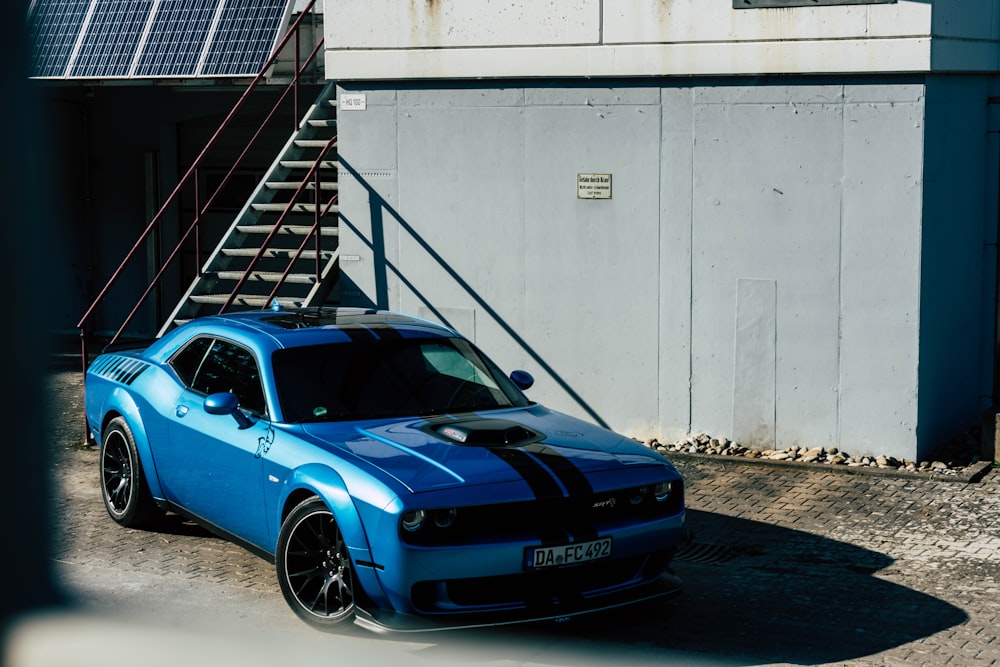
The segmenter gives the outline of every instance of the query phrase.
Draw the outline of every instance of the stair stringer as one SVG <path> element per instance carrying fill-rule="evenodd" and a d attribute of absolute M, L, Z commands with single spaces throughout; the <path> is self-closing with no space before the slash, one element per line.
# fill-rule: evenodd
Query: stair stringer
<path fill-rule="evenodd" d="M 306 162 L 301 155 L 309 150 L 298 146 L 296 142 L 315 142 L 314 134 L 318 125 L 336 128 L 335 82 L 328 82 L 287 141 L 230 225 L 159 331 L 159 336 L 181 322 L 202 315 L 217 312 L 233 291 L 224 285 L 234 282 L 230 276 L 234 271 L 243 272 L 242 266 L 246 264 L 256 248 L 250 242 L 251 234 L 244 230 L 274 227 L 266 222 L 269 217 L 280 215 L 277 211 L 263 212 L 254 206 L 273 204 L 275 198 L 281 196 L 280 190 L 270 186 L 278 183 L 287 186 L 297 179 L 287 180 L 300 169 L 284 166 L 290 161 L 297 163 Z M 293 306 L 319 305 L 327 300 L 337 280 L 339 254 L 337 244 L 333 242 L 328 249 L 324 243 L 322 255 L 322 267 L 319 280 L 312 279 L 306 293 L 289 296 L 280 291 L 276 297 L 282 305 Z M 256 268 L 252 273 L 261 275 L 261 280 L 249 280 L 231 306 L 233 310 L 263 307 L 266 297 L 261 294 L 243 295 L 248 290 L 269 293 L 267 278 L 273 278 L 275 273 Z M 320 184 L 321 194 L 337 190 L 336 145 L 334 150 L 323 159 L 331 165 L 323 171 L 331 176 Z M 322 238 L 335 240 L 337 236 L 337 207 L 335 203 L 324 220 L 331 222 L 322 226 Z M 309 219 L 296 225 L 296 213 L 289 213 L 281 226 L 282 230 L 296 230 L 313 223 L 313 213 L 308 213 Z M 268 259 L 291 256 L 290 250 L 277 247 L 268 251 Z M 300 261 L 314 261 L 315 251 L 308 245 Z M 309 121 L 328 121 L 315 125 Z"/>

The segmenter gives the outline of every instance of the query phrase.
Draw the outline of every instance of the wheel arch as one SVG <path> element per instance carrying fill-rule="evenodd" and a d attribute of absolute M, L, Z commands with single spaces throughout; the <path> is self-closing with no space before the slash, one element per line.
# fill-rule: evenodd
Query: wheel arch
<path fill-rule="evenodd" d="M 343 535 L 352 559 L 359 589 L 355 593 L 358 602 L 363 608 L 384 607 L 388 602 L 376 572 L 381 567 L 374 562 L 367 533 L 354 499 L 348 491 L 344 479 L 333 468 L 317 463 L 303 466 L 295 470 L 288 479 L 287 491 L 279 503 L 280 511 L 280 527 L 294 508 L 307 499 L 318 498 L 324 502 L 333 514 Z"/>
<path fill-rule="evenodd" d="M 322 464 L 307 464 L 295 470 L 290 476 L 286 486 L 287 490 L 280 504 L 279 527 L 283 524 L 288 515 L 298 504 L 311 497 L 319 497 L 333 513 L 351 550 L 363 550 L 370 557 L 369 541 L 358 511 L 342 477 L 330 467 Z"/>
<path fill-rule="evenodd" d="M 128 393 L 119 389 L 113 392 L 106 404 L 105 410 L 101 420 L 98 447 L 103 447 L 103 440 L 110 422 L 119 417 L 125 421 L 131 432 L 140 460 L 144 476 L 150 492 L 155 499 L 163 499 L 164 495 L 161 489 L 150 444 L 147 436 L 145 424 L 138 406 Z"/>

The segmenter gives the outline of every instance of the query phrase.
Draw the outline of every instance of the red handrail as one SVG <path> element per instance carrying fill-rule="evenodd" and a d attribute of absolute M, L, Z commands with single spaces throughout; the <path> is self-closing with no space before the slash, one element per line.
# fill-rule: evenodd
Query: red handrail
<path fill-rule="evenodd" d="M 250 261 L 243 274 L 220 309 L 220 313 L 225 312 L 232 304 L 236 297 L 251 275 L 258 262 L 263 256 L 290 211 L 315 174 L 318 174 L 322 163 L 327 153 L 337 142 L 337 135 L 329 139 L 316 160 L 292 196 L 289 203 L 283 211 L 262 243 L 258 251 Z M 316 221 L 297 251 L 288 263 L 287 267 L 270 294 L 265 303 L 265 307 L 271 303 L 277 291 L 284 282 L 312 234 L 318 233 L 319 221 L 323 216 L 318 214 Z M 318 213 L 320 191 L 318 179 L 317 180 L 315 196 L 316 200 L 315 207 Z M 327 204 L 322 214 L 328 212 L 333 203 L 338 200 L 339 195 L 335 195 Z"/>
<path fill-rule="evenodd" d="M 178 255 L 193 231 L 197 230 L 200 220 L 232 177 L 239 165 L 287 98 L 290 92 L 294 92 L 294 125 L 299 123 L 299 97 L 301 77 L 322 48 L 323 38 L 318 39 L 315 47 L 304 61 L 300 61 L 299 33 L 306 15 L 312 11 L 316 0 L 310 0 L 275 48 L 267 61 L 245 90 L 155 215 L 90 305 L 77 324 L 81 337 L 81 352 L 85 369 L 88 362 L 85 330 L 98 305 L 103 301 L 111 289 L 119 280 L 126 267 L 132 262 L 166 213 L 177 201 L 183 189 L 195 180 L 203 161 L 264 78 L 290 40 L 294 37 L 295 62 L 292 80 L 285 88 L 253 136 L 203 206 L 197 201 L 194 221 L 181 236 L 176 246 L 162 265 L 134 307 L 108 343 L 112 344 L 118 340 L 162 278 L 167 268 Z M 201 259 L 199 255 L 196 259 L 200 271 Z"/>

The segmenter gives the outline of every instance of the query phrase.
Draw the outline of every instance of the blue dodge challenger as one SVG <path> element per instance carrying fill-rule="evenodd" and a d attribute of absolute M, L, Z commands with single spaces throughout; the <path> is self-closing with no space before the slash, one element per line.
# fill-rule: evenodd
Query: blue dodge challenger
<path fill-rule="evenodd" d="M 244 312 L 200 318 L 172 330 L 146 347 L 105 352 L 90 364 L 85 383 L 88 427 L 100 449 L 100 482 L 107 511 L 118 524 L 150 528 L 166 510 L 180 514 L 274 562 L 281 591 L 296 615 L 317 629 L 334 630 L 352 622 L 374 630 L 416 631 L 563 618 L 674 594 L 681 587 L 669 564 L 680 542 L 684 512 L 683 481 L 673 466 L 651 449 L 628 438 L 546 408 L 525 398 L 533 378 L 522 370 L 505 375 L 469 341 L 441 325 L 391 312 L 354 309 L 316 308 Z"/>

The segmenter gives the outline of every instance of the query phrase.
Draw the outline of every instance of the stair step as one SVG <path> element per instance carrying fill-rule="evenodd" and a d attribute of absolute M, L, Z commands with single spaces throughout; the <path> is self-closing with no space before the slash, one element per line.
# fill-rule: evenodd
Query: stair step
<path fill-rule="evenodd" d="M 256 271 L 251 273 L 248 278 L 248 282 L 276 283 L 281 279 L 282 273 L 278 272 L 258 272 Z M 315 274 L 292 273 L 285 277 L 284 283 L 307 284 L 311 285 L 317 282 Z M 244 272 L 240 271 L 219 271 L 206 274 L 207 277 L 213 277 L 223 280 L 238 281 L 243 278 Z"/>
<path fill-rule="evenodd" d="M 267 248 L 260 257 L 268 259 L 278 258 L 283 259 L 290 259 L 296 254 L 294 249 Z M 260 249 L 257 248 L 233 248 L 221 250 L 222 254 L 228 257 L 255 257 Z M 316 250 L 304 250 L 299 256 L 299 260 L 316 260 Z M 320 251 L 320 259 L 328 262 L 330 258 L 334 256 L 335 251 Z"/>
<path fill-rule="evenodd" d="M 176 325 L 219 308 L 232 298 L 232 310 L 260 309 L 269 305 L 267 296 L 285 271 L 293 271 L 282 280 L 289 295 L 276 297 L 283 307 L 336 300 L 336 292 L 332 291 L 338 272 L 338 208 L 336 198 L 339 188 L 336 180 L 340 166 L 337 156 L 337 98 L 334 85 L 327 81 L 322 92 L 297 125 L 296 132 L 287 143 L 293 152 L 277 156 L 263 179 L 267 194 L 245 204 L 247 216 L 232 226 L 230 236 L 222 239 L 206 270 L 189 289 L 170 317 L 171 324 Z M 234 284 L 242 280 L 250 260 L 256 257 L 261 259 L 246 278 L 245 288 L 236 298 L 227 294 Z M 327 205 L 331 214 L 322 220 L 318 232 L 322 237 L 320 244 L 314 237 L 316 211 L 323 212 Z M 291 196 L 302 189 L 313 193 L 305 197 Z M 270 247 L 261 249 L 263 237 L 271 238 Z M 225 294 L 204 293 L 227 289 Z M 319 180 L 311 172 L 321 170 Z M 306 171 L 312 176 L 303 183 Z M 282 224 L 274 224 L 280 214 Z M 317 268 L 323 275 L 316 276 Z"/>
<path fill-rule="evenodd" d="M 326 147 L 329 141 L 324 139 L 298 139 L 293 143 L 300 148 L 316 148 L 321 149 Z M 334 141 L 331 146 L 332 148 L 336 148 L 338 141 Z"/>
<path fill-rule="evenodd" d="M 279 228 L 278 235 L 292 235 L 299 236 L 308 234 L 312 232 L 312 226 L 300 225 L 283 225 Z M 274 229 L 274 225 L 239 225 L 236 230 L 248 234 L 268 234 Z M 335 236 L 339 235 L 339 229 L 334 226 L 322 226 L 320 231 L 322 236 Z"/>
<path fill-rule="evenodd" d="M 304 160 L 282 160 L 280 163 L 282 167 L 290 169 L 311 169 L 314 165 L 316 161 Z M 338 165 L 337 160 L 322 160 L 320 163 L 320 169 L 336 169 Z"/>
<path fill-rule="evenodd" d="M 288 209 L 294 213 L 315 213 L 317 209 L 315 203 L 296 203 L 292 204 L 286 203 L 254 203 L 252 206 L 254 210 L 262 212 L 276 212 L 280 213 Z M 321 204 L 319 210 L 331 213 L 338 213 L 338 206 L 334 205 L 327 209 L 325 204 Z"/>
<path fill-rule="evenodd" d="M 301 182 L 289 181 L 270 181 L 265 184 L 268 189 L 277 190 L 298 190 L 301 185 Z M 338 182 L 320 181 L 320 189 L 324 191 L 335 191 L 339 190 L 339 186 Z M 315 183 L 311 181 L 306 184 L 305 189 L 310 190 L 315 190 Z"/>
<path fill-rule="evenodd" d="M 233 302 L 234 305 L 247 306 L 262 308 L 267 304 L 268 297 L 264 296 L 259 296 L 248 295 L 244 296 L 237 296 Z M 196 303 L 203 304 L 210 304 L 223 305 L 228 300 L 229 295 L 221 294 L 223 295 L 191 295 L 190 300 Z M 304 299 L 300 298 L 279 297 L 278 299 L 283 306 L 302 306 Z"/>

